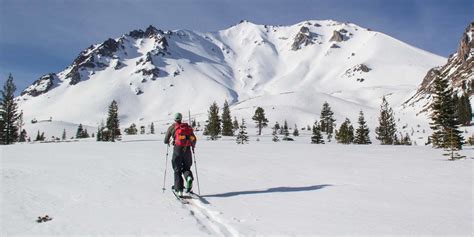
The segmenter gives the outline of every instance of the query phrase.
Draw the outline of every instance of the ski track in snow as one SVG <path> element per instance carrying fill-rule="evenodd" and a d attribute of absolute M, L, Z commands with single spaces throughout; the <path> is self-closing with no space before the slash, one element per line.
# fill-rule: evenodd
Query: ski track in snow
<path fill-rule="evenodd" d="M 205 232 L 211 235 L 231 237 L 241 236 L 237 230 L 227 223 L 224 219 L 219 216 L 223 214 L 220 212 L 214 211 L 205 206 L 206 204 L 199 200 L 195 199 L 189 199 L 189 204 L 182 204 L 183 209 L 189 210 L 190 215 L 195 218 L 197 223 L 201 228 Z"/>

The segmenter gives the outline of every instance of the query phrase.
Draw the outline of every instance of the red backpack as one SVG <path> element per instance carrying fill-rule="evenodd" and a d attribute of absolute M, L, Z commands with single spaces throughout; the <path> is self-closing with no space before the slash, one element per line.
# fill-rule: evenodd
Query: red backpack
<path fill-rule="evenodd" d="M 192 142 L 196 139 L 193 135 L 193 129 L 186 123 L 175 123 L 174 129 L 175 128 L 174 138 L 175 146 L 184 147 L 192 146 Z"/>

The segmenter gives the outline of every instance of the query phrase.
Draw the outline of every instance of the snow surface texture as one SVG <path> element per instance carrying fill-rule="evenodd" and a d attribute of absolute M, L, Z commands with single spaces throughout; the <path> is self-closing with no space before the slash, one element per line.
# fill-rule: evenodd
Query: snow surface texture
<path fill-rule="evenodd" d="M 114 99 L 118 101 L 121 126 L 126 127 L 133 123 L 144 127 L 152 123 L 165 123 L 171 120 L 173 113 L 191 111 L 193 118 L 204 124 L 210 104 L 215 100 L 221 107 L 225 99 L 231 104 L 232 115 L 249 121 L 258 105 L 264 108 L 271 122 L 287 120 L 290 125 L 297 124 L 301 126 L 311 124 L 317 119 L 323 103 L 327 101 L 331 105 L 338 123 L 348 117 L 354 123 L 357 119 L 359 110 L 363 110 L 372 132 L 376 124 L 382 96 L 386 96 L 400 119 L 399 124 L 410 124 L 404 132 L 411 132 L 409 128 L 421 125 L 418 130 L 429 129 L 425 115 L 417 116 L 418 108 L 407 108 L 400 111 L 399 107 L 417 88 L 429 68 L 445 63 L 446 59 L 408 45 L 382 33 L 366 29 L 350 23 L 341 23 L 330 20 L 320 21 L 306 21 L 290 26 L 257 25 L 246 21 L 224 30 L 211 33 L 203 33 L 186 30 L 163 32 L 151 27 L 147 28 L 150 37 L 137 37 L 130 33 L 91 47 L 80 53 L 84 58 L 88 58 L 88 66 L 82 66 L 78 72 L 81 80 L 74 82 L 66 76 L 79 67 L 74 64 L 57 74 L 52 81 L 42 81 L 26 90 L 43 93 L 35 97 L 25 94 L 17 99 L 27 122 L 35 118 L 39 120 L 51 118 L 55 121 L 97 127 L 106 117 L 107 108 Z M 105 45 L 118 45 L 115 53 L 98 53 Z M 336 30 L 341 36 L 339 41 L 331 41 L 331 37 Z M 50 131 L 45 131 L 47 136 L 58 136 Z M 371 70 L 360 70 L 363 65 Z M 27 130 L 30 135 L 37 131 Z M 49 83 L 52 87 L 45 87 L 45 83 Z M 52 88 L 44 94 L 45 88 Z M 165 36 L 167 44 L 162 43 Z"/>
<path fill-rule="evenodd" d="M 77 143 L 21 144 L 1 147 L 1 213 L 0 236 L 27 235 L 171 235 L 194 236 L 211 235 L 222 236 L 289 235 L 389 235 L 470 236 L 473 232 L 472 174 L 474 157 L 472 147 L 465 148 L 463 153 L 468 155 L 467 159 L 451 162 L 441 155 L 442 151 L 420 146 L 340 145 L 310 145 L 308 133 L 302 132 L 303 136 L 295 138 L 295 142 L 271 143 L 271 136 L 262 136 L 258 143 L 253 135 L 249 145 L 237 145 L 234 140 L 207 141 L 201 139 L 196 150 L 199 179 L 203 200 L 192 200 L 190 205 L 183 205 L 175 200 L 169 189 L 172 184 L 172 173 L 168 159 L 166 192 L 162 193 L 166 149 L 161 135 L 125 136 L 124 141 L 115 143 L 98 143 L 87 139 Z M 44 223 L 35 223 L 36 217 L 49 214 L 54 220 Z"/>

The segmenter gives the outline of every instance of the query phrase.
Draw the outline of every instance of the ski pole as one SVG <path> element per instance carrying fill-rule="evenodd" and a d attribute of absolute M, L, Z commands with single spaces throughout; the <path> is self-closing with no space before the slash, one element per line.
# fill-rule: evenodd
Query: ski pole
<path fill-rule="evenodd" d="M 201 195 L 200 192 L 200 188 L 198 174 L 197 170 L 196 157 L 194 150 L 193 148 L 192 151 L 194 158 L 195 171 L 196 175 L 196 179 L 198 186 L 198 194 Z"/>
<path fill-rule="evenodd" d="M 167 144 L 166 160 L 165 163 L 165 169 L 163 181 L 163 185 L 162 189 L 163 193 L 164 193 L 166 189 L 165 188 L 166 180 L 167 166 L 168 154 L 169 148 L 169 144 Z"/>

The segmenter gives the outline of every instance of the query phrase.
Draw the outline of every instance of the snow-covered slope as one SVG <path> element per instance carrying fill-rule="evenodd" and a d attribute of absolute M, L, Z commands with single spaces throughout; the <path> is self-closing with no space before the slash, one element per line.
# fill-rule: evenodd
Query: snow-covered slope
<path fill-rule="evenodd" d="M 249 119 L 257 106 L 263 106 L 272 121 L 287 119 L 290 124 L 297 123 L 303 126 L 317 120 L 323 101 L 329 102 L 339 122 L 348 116 L 354 122 L 360 109 L 364 110 L 370 123 L 375 122 L 382 95 L 387 95 L 392 106 L 397 108 L 419 84 L 427 70 L 445 62 L 443 58 L 413 47 L 384 34 L 366 29 L 353 24 L 326 20 L 322 21 L 306 21 L 290 26 L 258 25 L 245 21 L 219 32 L 203 33 L 186 30 L 162 31 L 150 26 L 145 31 L 135 30 L 116 39 L 108 39 L 104 43 L 91 46 L 82 52 L 68 68 L 61 72 L 49 74 L 41 78 L 28 88 L 17 98 L 27 121 L 34 118 L 40 120 L 52 117 L 53 120 L 95 126 L 105 119 L 108 105 L 114 100 L 118 101 L 121 123 L 125 126 L 131 123 L 140 125 L 169 120 L 174 112 L 191 112 L 198 121 L 205 121 L 208 107 L 214 100 L 221 106 L 225 100 L 230 102 L 233 115 Z M 415 116 L 410 114 L 409 120 Z"/>
<path fill-rule="evenodd" d="M 309 143 L 309 135 L 304 133 L 293 142 L 272 143 L 270 136 L 260 137 L 260 143 L 252 135 L 250 145 L 238 145 L 232 140 L 200 141 L 196 149 L 196 155 L 202 200 L 193 200 L 191 205 L 181 205 L 168 190 L 173 181 L 169 161 L 165 164 L 166 147 L 161 136 L 125 136 L 124 141 L 113 143 L 82 142 L 51 144 L 18 144 L 0 147 L 3 155 L 0 159 L 1 191 L 0 236 L 110 236 L 124 235 L 143 236 L 337 236 L 471 236 L 473 225 L 472 191 L 473 159 L 472 147 L 461 151 L 469 158 L 451 162 L 441 155 L 442 151 L 428 147 L 412 146 L 313 145 Z M 39 216 L 50 215 L 54 220 L 44 223 L 34 222 Z M 168 165 L 165 194 L 162 190 L 165 165 Z"/>

